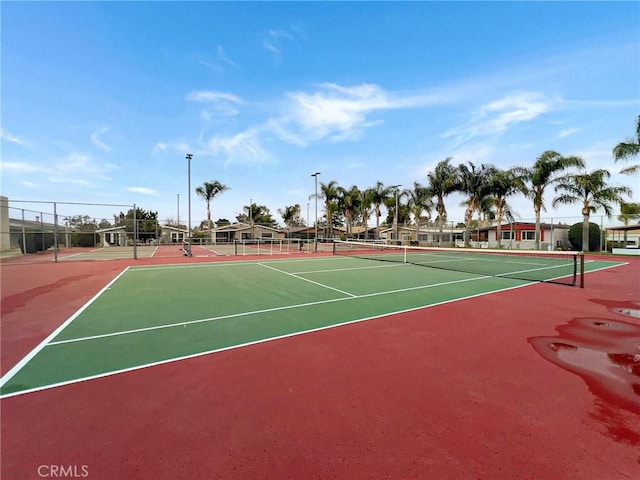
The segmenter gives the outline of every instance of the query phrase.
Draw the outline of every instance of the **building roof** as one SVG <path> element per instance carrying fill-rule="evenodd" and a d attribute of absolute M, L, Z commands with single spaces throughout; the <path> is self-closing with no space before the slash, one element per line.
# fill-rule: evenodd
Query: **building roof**
<path fill-rule="evenodd" d="M 242 231 L 252 229 L 251 225 L 241 222 L 237 222 L 239 223 L 234 223 L 218 227 L 213 228 L 211 232 L 223 232 Z M 255 228 L 270 230 L 276 232 L 280 231 L 280 229 L 270 227 L 265 225 L 255 224 L 254 227 Z"/>
<path fill-rule="evenodd" d="M 627 225 L 612 227 L 606 227 L 605 230 L 612 231 L 633 231 L 637 230 L 640 231 L 640 224 L 635 224 L 637 225 Z"/>

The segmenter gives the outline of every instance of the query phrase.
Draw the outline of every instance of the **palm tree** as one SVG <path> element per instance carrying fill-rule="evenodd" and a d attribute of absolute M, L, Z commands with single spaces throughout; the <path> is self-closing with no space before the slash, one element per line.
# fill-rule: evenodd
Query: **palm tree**
<path fill-rule="evenodd" d="M 620 143 L 614 147 L 613 154 L 616 162 L 622 160 L 627 160 L 636 157 L 640 154 L 640 114 L 637 119 L 636 132 L 636 138 L 630 138 L 625 141 Z M 627 174 L 632 174 L 640 171 L 640 164 L 632 165 L 623 169 L 620 173 Z"/>
<path fill-rule="evenodd" d="M 381 206 L 389 196 L 390 190 L 389 188 L 386 188 L 382 182 L 378 181 L 375 186 L 371 189 L 372 201 L 376 218 L 376 238 L 379 239 L 380 237 L 380 218 L 382 214 L 381 211 Z"/>
<path fill-rule="evenodd" d="M 408 189 L 403 192 L 408 198 L 408 207 L 413 215 L 416 223 L 416 240 L 420 240 L 420 222 L 423 212 L 427 212 L 427 223 L 430 219 L 433 206 L 431 191 L 428 188 L 414 181 L 414 187 L 412 190 Z"/>
<path fill-rule="evenodd" d="M 483 201 L 489 194 L 489 173 L 493 166 L 481 165 L 478 169 L 472 162 L 468 162 L 468 165 L 464 164 L 460 164 L 458 168 L 460 185 L 458 190 L 467 196 L 465 214 L 465 247 L 470 247 L 470 240 L 471 222 L 474 211 L 480 207 Z"/>
<path fill-rule="evenodd" d="M 326 184 L 322 183 L 320 184 L 321 196 L 324 200 L 327 225 L 327 235 L 332 238 L 333 230 L 333 214 L 336 210 L 336 201 L 339 195 L 339 186 L 336 180 L 332 180 Z"/>
<path fill-rule="evenodd" d="M 631 188 L 624 186 L 610 186 L 606 183 L 611 174 L 606 169 L 598 169 L 591 172 L 567 175 L 561 178 L 555 188 L 555 192 L 561 194 L 553 200 L 553 205 L 582 203 L 583 226 L 582 239 L 582 245 L 583 251 L 589 251 L 589 222 L 590 214 L 601 208 L 610 219 L 612 212 L 612 203 L 623 204 L 623 195 L 631 196 Z"/>
<path fill-rule="evenodd" d="M 361 193 L 358 187 L 354 185 L 348 190 L 344 188 L 340 187 L 337 188 L 338 192 L 338 204 L 346 220 L 346 224 L 347 228 L 346 232 L 348 236 L 350 236 L 354 217 L 359 209 L 360 207 L 360 203 Z"/>
<path fill-rule="evenodd" d="M 399 191 L 399 185 L 388 188 L 389 194 L 384 201 L 387 211 L 387 217 L 386 221 L 387 225 L 392 224 L 394 231 L 394 235 L 393 239 L 399 240 L 399 224 L 407 224 L 410 220 L 410 210 L 407 204 L 402 203 L 402 198 L 407 195 L 407 190 Z"/>
<path fill-rule="evenodd" d="M 299 223 L 301 208 L 299 204 L 291 206 L 286 206 L 284 210 L 278 208 L 278 212 L 282 217 L 284 222 L 288 229 L 288 236 L 292 235 L 291 234 L 291 229 L 295 224 Z"/>
<path fill-rule="evenodd" d="M 369 188 L 362 191 L 361 192 L 360 207 L 365 230 L 364 235 L 365 240 L 369 239 L 368 238 L 368 221 L 371 215 L 371 207 L 374 203 L 374 189 Z"/>
<path fill-rule="evenodd" d="M 501 248 L 502 232 L 502 223 L 505 217 L 511 222 L 514 216 L 510 206 L 506 202 L 507 197 L 511 196 L 517 193 L 526 193 L 526 187 L 522 177 L 519 173 L 517 169 L 512 169 L 504 170 L 493 167 L 488 171 L 488 182 L 490 197 L 488 197 L 495 209 L 495 215 L 497 230 L 497 238 L 498 248 Z"/>
<path fill-rule="evenodd" d="M 230 188 L 215 179 L 211 182 L 207 182 L 205 181 L 203 185 L 196 188 L 195 190 L 196 194 L 202 198 L 206 202 L 207 210 L 207 219 L 208 231 L 211 239 L 212 233 L 211 211 L 210 206 L 211 202 L 216 196 L 229 189 Z"/>
<path fill-rule="evenodd" d="M 439 226 L 438 244 L 440 245 L 442 236 L 443 229 L 447 216 L 446 210 L 444 202 L 444 197 L 458 190 L 459 183 L 458 174 L 458 170 L 450 164 L 451 156 L 437 164 L 434 171 L 427 174 L 429 182 L 428 188 L 430 192 L 430 196 L 436 198 L 436 208 L 437 216 L 436 220 Z"/>
<path fill-rule="evenodd" d="M 527 196 L 533 201 L 535 216 L 535 248 L 540 250 L 540 219 L 541 211 L 546 211 L 544 200 L 544 193 L 546 188 L 552 184 L 557 182 L 560 174 L 569 168 L 573 167 L 584 168 L 584 161 L 579 157 L 574 156 L 568 157 L 564 157 L 557 152 L 549 150 L 542 153 L 536 160 L 532 168 L 516 168 L 516 172 L 521 175 L 524 180 L 530 184 L 527 188 Z"/>
<path fill-rule="evenodd" d="M 625 226 L 627 226 L 631 220 L 636 220 L 640 224 L 640 203 L 627 203 L 625 202 L 620 204 L 620 214 L 617 218 L 622 221 Z"/>

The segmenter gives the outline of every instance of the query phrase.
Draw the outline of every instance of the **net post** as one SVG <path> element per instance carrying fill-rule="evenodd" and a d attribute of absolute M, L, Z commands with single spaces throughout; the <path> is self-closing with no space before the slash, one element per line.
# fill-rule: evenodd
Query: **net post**
<path fill-rule="evenodd" d="M 332 245 L 332 253 L 335 257 L 336 253 L 336 244 L 337 246 L 336 242 L 333 242 Z"/>
<path fill-rule="evenodd" d="M 408 249 L 405 245 L 404 249 L 404 253 L 403 251 L 404 255 L 402 256 L 404 256 L 403 263 L 408 263 L 407 260 L 407 253 Z"/>
<path fill-rule="evenodd" d="M 584 271 L 584 252 L 580 252 L 578 255 L 579 262 L 580 266 L 579 265 L 580 275 L 580 288 L 584 288 L 584 276 L 585 278 Z"/>

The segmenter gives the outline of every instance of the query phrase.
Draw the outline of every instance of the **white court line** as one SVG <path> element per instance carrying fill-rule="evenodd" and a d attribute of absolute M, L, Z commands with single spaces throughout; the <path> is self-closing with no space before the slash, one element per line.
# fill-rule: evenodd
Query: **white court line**
<path fill-rule="evenodd" d="M 72 322 L 76 318 L 92 303 L 118 280 L 130 267 L 127 267 L 121 272 L 103 288 L 68 319 L 55 330 L 28 354 L 21 360 L 3 376 L 0 379 L 0 388 L 4 385 L 36 355 L 54 338 Z"/>
<path fill-rule="evenodd" d="M 482 276 L 427 285 L 423 285 L 360 295 L 358 296 L 354 295 L 347 297 L 317 301 L 258 310 L 238 313 L 187 321 L 128 330 L 84 337 L 80 337 L 64 340 L 50 342 L 49 345 L 53 346 L 57 345 L 111 337 L 144 332 L 177 327 L 210 322 L 226 319 L 280 311 L 337 302 L 385 295 L 438 287 L 448 285 L 462 283 L 484 279 L 493 278 L 490 276 Z"/>
<path fill-rule="evenodd" d="M 524 283 L 526 284 L 481 293 L 459 298 L 452 299 L 428 305 L 416 307 L 348 321 L 336 324 L 291 333 L 236 345 L 206 351 L 159 361 L 118 370 L 47 385 L 5 394 L 0 396 L 0 399 L 8 398 L 50 389 L 91 380 L 97 379 L 148 368 L 203 356 L 211 354 L 245 347 L 320 331 L 326 330 L 343 326 L 410 312 L 464 300 L 520 288 L 537 283 L 537 282 Z M 351 298 L 342 298 L 336 300 L 351 300 Z"/>
<path fill-rule="evenodd" d="M 327 326 L 264 339 L 256 341 L 169 359 L 81 378 L 6 394 L 0 395 L 2 399 L 85 381 L 174 362 L 247 346 L 342 326 L 350 324 L 432 307 L 440 305 L 510 290 L 536 284 L 536 280 L 516 286 L 495 290 L 412 308 L 344 322 Z M 0 387 L 5 384 L 54 338 L 70 323 L 125 273 L 132 270 L 127 267 L 71 317 L 60 326 L 0 379 Z M 412 290 L 423 289 L 452 284 L 485 279 L 493 276 L 478 277 L 435 284 L 362 295 L 358 297 L 348 297 L 268 309 L 263 311 L 275 311 L 314 305 L 396 293 Z M 184 322 L 102 335 L 49 343 L 49 345 L 100 338 L 163 328 L 167 328 L 216 320 L 226 318 L 254 314 L 262 311 L 256 311 Z M 629 262 L 623 262 L 605 266 L 585 273 L 595 272 L 629 264 Z M 223 262 L 230 264 L 236 264 L 240 262 Z M 588 263 L 595 260 L 587 260 Z"/>
<path fill-rule="evenodd" d="M 258 263 L 258 265 L 285 275 L 293 277 L 297 279 L 305 281 L 321 287 L 335 291 L 346 295 L 352 297 L 358 297 L 355 295 L 350 293 L 327 285 L 302 277 L 298 276 L 298 275 L 281 270 L 262 263 Z"/>
<path fill-rule="evenodd" d="M 336 272 L 346 271 L 365 270 L 369 269 L 390 268 L 396 268 L 402 266 L 406 266 L 409 264 L 399 263 L 392 263 L 380 265 L 376 265 L 357 267 L 338 268 L 332 269 L 319 270 L 307 271 L 293 272 L 294 275 L 309 274 L 323 273 Z"/>
<path fill-rule="evenodd" d="M 231 260 L 225 261 L 207 263 L 177 264 L 150 265 L 144 266 L 132 266 L 130 272 L 150 270 L 179 269 L 190 268 L 219 268 L 232 265 L 256 265 L 256 260 Z M 329 262 L 333 260 L 340 262 L 344 262 L 345 256 L 339 257 L 328 257 L 285 259 L 280 258 L 276 259 L 267 259 L 260 261 L 263 263 L 292 263 L 315 262 Z M 356 261 L 360 262 L 363 260 L 356 257 Z"/>

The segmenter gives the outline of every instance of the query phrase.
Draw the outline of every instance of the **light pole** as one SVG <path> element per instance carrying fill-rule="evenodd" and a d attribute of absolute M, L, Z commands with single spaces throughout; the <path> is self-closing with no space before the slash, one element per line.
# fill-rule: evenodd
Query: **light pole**
<path fill-rule="evenodd" d="M 308 251 L 309 235 L 309 231 L 308 229 L 310 220 L 309 219 L 309 208 L 310 204 L 311 203 L 307 202 L 307 253 Z"/>
<path fill-rule="evenodd" d="M 179 240 L 180 226 L 180 206 L 179 199 L 180 195 L 178 192 L 177 197 L 177 222 L 176 220 L 178 230 L 176 234 L 177 236 L 176 240 Z"/>
<path fill-rule="evenodd" d="M 251 229 L 251 238 L 249 239 L 253 239 L 254 234 L 254 230 L 252 212 L 252 199 L 250 199 L 249 210 L 249 217 Z"/>
<path fill-rule="evenodd" d="M 317 176 L 321 174 L 321 172 L 316 172 L 310 176 L 314 177 L 315 189 L 315 227 L 314 248 L 314 252 L 317 252 L 318 236 L 318 227 L 317 220 L 318 222 L 317 207 L 317 201 L 318 197 L 317 192 Z"/>
<path fill-rule="evenodd" d="M 192 256 L 191 247 L 191 188 L 190 186 L 191 182 L 190 167 L 191 161 L 193 157 L 193 154 L 186 153 L 186 158 L 188 161 L 188 235 L 187 250 L 186 254 L 190 257 Z"/>
<path fill-rule="evenodd" d="M 403 185 L 395 185 L 390 187 L 391 188 L 395 189 L 395 207 L 394 218 L 395 236 L 395 240 L 398 240 L 398 209 L 399 205 L 398 198 L 398 189 Z"/>

